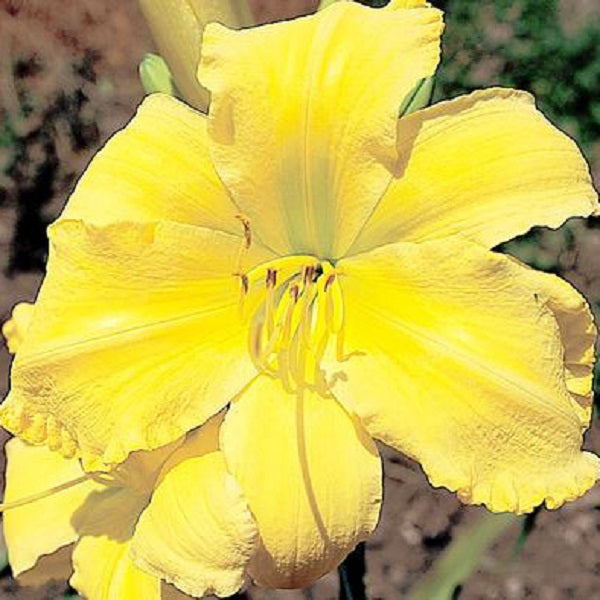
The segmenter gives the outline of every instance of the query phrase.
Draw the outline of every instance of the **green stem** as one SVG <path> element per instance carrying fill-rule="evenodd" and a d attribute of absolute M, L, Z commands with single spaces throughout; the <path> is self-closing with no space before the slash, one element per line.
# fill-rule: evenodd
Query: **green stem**
<path fill-rule="evenodd" d="M 503 533 L 512 525 L 522 520 L 512 514 L 495 514 L 485 512 L 480 519 L 455 538 L 434 564 L 432 568 L 414 588 L 409 596 L 411 600 L 449 600 L 453 598 L 458 586 L 465 582 L 478 566 L 486 549 Z"/>
<path fill-rule="evenodd" d="M 364 577 L 366 572 L 365 553 L 365 544 L 361 542 L 346 558 L 342 564 L 338 567 L 338 571 L 340 584 L 339 600 L 366 600 L 366 592 L 364 582 Z"/>

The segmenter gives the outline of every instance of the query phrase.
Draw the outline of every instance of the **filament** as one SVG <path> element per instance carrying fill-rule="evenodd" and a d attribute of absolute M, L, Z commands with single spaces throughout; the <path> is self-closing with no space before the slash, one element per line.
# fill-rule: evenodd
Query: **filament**
<path fill-rule="evenodd" d="M 88 474 L 66 482 L 43 491 L 14 501 L 0 504 L 0 512 L 2 512 L 24 506 L 34 502 L 48 497 L 52 495 L 71 488 L 90 479 L 91 475 Z"/>

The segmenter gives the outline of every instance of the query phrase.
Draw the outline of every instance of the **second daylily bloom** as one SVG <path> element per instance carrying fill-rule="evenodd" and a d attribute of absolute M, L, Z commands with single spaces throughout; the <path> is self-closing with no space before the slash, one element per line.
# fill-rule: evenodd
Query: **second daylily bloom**
<path fill-rule="evenodd" d="M 67 580 L 88 600 L 134 599 L 142 597 L 146 600 L 180 600 L 190 597 L 167 584 L 146 556 L 157 556 L 168 565 L 175 566 L 168 579 L 196 596 L 213 593 L 223 596 L 233 594 L 244 583 L 246 562 L 256 543 L 257 531 L 239 486 L 227 471 L 217 438 L 224 415 L 218 414 L 192 433 L 154 451 L 133 453 L 111 473 L 85 473 L 76 458 L 66 458 L 44 446 L 33 446 L 15 437 L 6 444 L 7 463 L 3 513 L 3 531 L 12 572 L 21 584 L 37 586 L 54 579 Z M 14 353 L 22 346 L 34 311 L 33 304 L 18 304 L 3 330 L 10 351 Z M 201 535 L 189 527 L 189 519 L 201 523 Z M 220 531 L 218 544 L 209 533 L 215 530 Z M 190 486 L 190 481 L 201 481 L 202 485 Z M 171 516 L 168 522 L 163 519 L 165 512 Z M 148 568 L 142 570 L 135 561 Z"/>
<path fill-rule="evenodd" d="M 254 24 L 250 11 L 245 0 L 138 0 L 145 17 L 160 52 L 170 69 L 179 94 L 192 106 L 202 111 L 207 112 L 209 101 L 209 93 L 196 79 L 196 67 L 199 61 L 202 42 L 202 33 L 205 25 L 210 22 L 218 22 L 233 28 L 247 27 Z"/>
<path fill-rule="evenodd" d="M 398 118 L 399 106 L 419 81 L 432 75 L 438 62 L 441 12 L 427 7 L 374 10 L 343 1 L 309 18 L 237 32 L 212 24 L 205 30 L 199 78 L 212 95 L 209 118 L 168 97 L 156 95 L 145 101 L 130 124 L 109 142 L 88 168 L 59 221 L 50 228 L 51 247 L 47 276 L 39 294 L 32 325 L 14 363 L 11 392 L 1 409 L 2 424 L 25 439 L 80 458 L 86 470 L 111 469 L 133 452 L 165 446 L 225 410 L 218 441 L 225 465 L 247 503 L 259 537 L 235 532 L 252 549 L 239 560 L 259 584 L 276 587 L 304 586 L 334 567 L 377 523 L 381 494 L 381 469 L 375 438 L 419 460 L 433 484 L 455 490 L 465 502 L 482 503 L 495 511 L 527 512 L 543 502 L 553 508 L 584 493 L 598 478 L 598 458 L 581 450 L 582 434 L 589 421 L 594 328 L 586 302 L 564 280 L 532 270 L 489 249 L 537 225 L 557 226 L 570 216 L 590 214 L 598 208 L 587 167 L 576 146 L 539 113 L 529 95 L 512 90 L 488 89 Z M 165 540 L 156 529 L 133 552 L 138 565 L 189 593 L 198 593 L 181 574 L 195 563 L 187 542 L 164 551 Z M 184 500 L 157 493 L 156 521 L 206 534 L 217 549 L 231 536 L 227 521 L 207 530 L 191 511 L 173 515 L 165 507 Z M 379 42 L 367 52 L 360 40 L 375 37 Z"/>

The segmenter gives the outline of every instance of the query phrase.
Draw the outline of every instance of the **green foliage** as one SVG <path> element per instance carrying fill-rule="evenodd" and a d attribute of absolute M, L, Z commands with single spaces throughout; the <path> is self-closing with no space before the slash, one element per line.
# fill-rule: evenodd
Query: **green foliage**
<path fill-rule="evenodd" d="M 484 552 L 502 535 L 512 526 L 518 523 L 522 523 L 523 518 L 510 514 L 494 514 L 483 511 L 480 517 L 467 528 L 462 530 L 436 560 L 432 567 L 410 592 L 409 596 L 410 600 L 450 600 L 456 597 L 461 587 L 478 567 Z"/>
<path fill-rule="evenodd" d="M 600 136 L 600 20 L 584 25 L 574 33 L 567 34 L 562 26 L 556 0 L 499 0 L 483 2 L 468 0 L 451 0 L 445 3 L 433 2 L 438 5 L 445 4 L 447 25 L 444 41 L 442 65 L 437 81 L 436 100 L 453 97 L 485 86 L 498 85 L 526 90 L 534 94 L 542 111 L 555 123 L 572 136 L 587 150 Z"/>

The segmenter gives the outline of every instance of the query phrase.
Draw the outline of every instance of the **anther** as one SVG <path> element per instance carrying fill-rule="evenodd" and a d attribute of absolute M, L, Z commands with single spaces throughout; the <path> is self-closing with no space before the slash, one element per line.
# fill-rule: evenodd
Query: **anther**
<path fill-rule="evenodd" d="M 324 287 L 324 291 L 327 292 L 329 288 L 333 283 L 335 280 L 335 275 L 336 274 L 332 273 L 330 274 L 329 274 L 325 282 Z"/>
<path fill-rule="evenodd" d="M 273 287 L 273 289 L 276 285 L 277 279 L 277 271 L 276 269 L 268 268 L 267 270 L 265 283 L 267 287 Z"/>
<path fill-rule="evenodd" d="M 242 214 L 240 212 L 234 216 L 241 222 L 244 230 L 245 248 L 248 249 L 250 248 L 252 241 L 252 233 L 249 218 Z"/>
<path fill-rule="evenodd" d="M 290 297 L 291 297 L 294 304 L 297 303 L 299 295 L 299 288 L 297 284 L 294 284 L 290 286 L 289 291 Z"/>
<path fill-rule="evenodd" d="M 247 275 L 245 274 L 241 274 L 239 275 L 241 283 L 242 291 L 244 295 L 248 293 L 249 289 L 249 280 Z"/>
<path fill-rule="evenodd" d="M 277 276 L 277 270 L 270 268 L 267 269 L 265 284 L 267 289 L 266 291 L 265 306 L 266 326 L 267 336 L 268 340 L 272 336 L 274 328 L 274 316 L 275 311 L 274 300 L 274 291 L 276 286 Z"/>
<path fill-rule="evenodd" d="M 309 283 L 313 283 L 313 280 L 315 272 L 315 268 L 313 265 L 309 265 L 304 268 L 303 279 L 303 283 L 306 287 Z"/>

